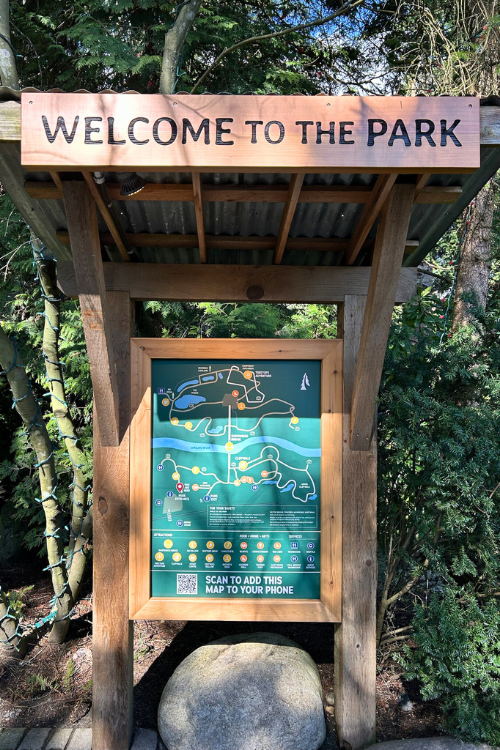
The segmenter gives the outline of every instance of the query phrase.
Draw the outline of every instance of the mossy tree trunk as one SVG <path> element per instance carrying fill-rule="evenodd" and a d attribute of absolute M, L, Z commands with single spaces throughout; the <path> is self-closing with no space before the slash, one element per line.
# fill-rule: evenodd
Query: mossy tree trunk
<path fill-rule="evenodd" d="M 27 648 L 27 640 L 20 630 L 19 618 L 16 612 L 12 608 L 8 597 L 0 587 L 0 643 L 1 651 L 13 656 L 15 655 L 21 658 L 25 655 Z"/>
<path fill-rule="evenodd" d="M 40 406 L 32 391 L 31 385 L 15 342 L 10 340 L 4 330 L 0 326 L 0 364 L 9 383 L 16 409 L 26 427 L 26 431 L 37 458 L 36 468 L 38 468 L 41 496 L 39 500 L 44 510 L 46 526 L 45 533 L 50 573 L 55 594 L 52 612 L 48 619 L 54 620 L 51 640 L 58 642 L 59 633 L 67 630 L 69 613 L 72 607 L 72 596 L 67 577 L 63 541 L 64 517 L 56 495 L 57 487 L 57 477 L 53 453 L 53 447 L 41 414 Z"/>
<path fill-rule="evenodd" d="M 40 243 L 35 237 L 32 241 L 39 278 L 45 303 L 44 312 L 43 354 L 48 382 L 52 408 L 61 436 L 64 441 L 73 469 L 73 474 L 69 531 L 70 535 L 66 557 L 67 578 L 73 602 L 78 600 L 81 584 L 91 547 L 90 542 L 92 535 L 92 509 L 89 505 L 89 492 L 84 471 L 85 459 L 66 400 L 63 366 L 61 362 L 59 348 L 61 319 L 60 312 L 61 294 L 57 286 L 56 264 L 52 257 L 45 257 Z M 64 623 L 54 623 L 50 639 L 61 643 L 66 634 L 69 620 Z"/>

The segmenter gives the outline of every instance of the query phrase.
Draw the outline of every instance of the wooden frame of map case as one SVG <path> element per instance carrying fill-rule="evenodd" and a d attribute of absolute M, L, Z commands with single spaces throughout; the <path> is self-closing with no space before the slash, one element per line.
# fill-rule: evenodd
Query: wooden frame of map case
<path fill-rule="evenodd" d="M 130 483 L 129 610 L 131 619 L 190 620 L 341 622 L 342 544 L 342 437 L 343 403 L 342 340 L 186 339 L 131 339 L 131 400 Z M 321 361 L 321 550 L 320 599 L 231 599 L 151 597 L 150 551 L 151 547 L 151 430 L 152 421 L 151 359 L 275 359 L 298 360 L 313 359 Z"/>

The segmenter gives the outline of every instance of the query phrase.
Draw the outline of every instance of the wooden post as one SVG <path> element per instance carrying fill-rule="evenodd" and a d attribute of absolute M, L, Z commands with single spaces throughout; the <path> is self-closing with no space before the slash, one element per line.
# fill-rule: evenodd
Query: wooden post
<path fill-rule="evenodd" d="M 415 186 L 410 184 L 403 184 L 393 188 L 381 214 L 376 240 L 368 290 L 363 326 L 359 348 L 352 396 L 350 425 L 351 433 L 351 447 L 355 450 L 368 450 L 373 432 L 373 416 L 381 377 L 400 272 L 408 228 L 413 205 Z"/>
<path fill-rule="evenodd" d="M 350 415 L 356 363 L 361 337 L 366 297 L 347 294 L 344 305 L 339 306 L 339 322 L 344 344 L 343 490 L 343 527 L 342 622 L 335 630 L 335 718 L 340 746 L 349 750 L 359 750 L 375 743 L 376 702 L 376 614 L 377 490 L 376 439 L 372 439 L 369 451 L 353 451 L 350 446 Z"/>
<path fill-rule="evenodd" d="M 106 294 L 113 339 L 113 349 L 116 365 L 119 394 L 119 419 L 120 441 L 118 447 L 103 447 L 100 438 L 98 414 L 94 413 L 94 569 L 93 648 L 93 750 L 126 750 L 130 745 L 132 722 L 133 676 L 133 625 L 129 620 L 128 608 L 129 558 L 129 431 L 130 409 L 130 342 L 134 325 L 133 309 L 128 292 L 116 291 Z"/>
<path fill-rule="evenodd" d="M 63 193 L 83 323 L 98 419 L 102 444 L 108 446 L 119 446 L 118 392 L 116 370 L 111 328 L 102 261 L 96 209 L 93 198 L 85 182 L 68 181 L 63 183 Z"/>

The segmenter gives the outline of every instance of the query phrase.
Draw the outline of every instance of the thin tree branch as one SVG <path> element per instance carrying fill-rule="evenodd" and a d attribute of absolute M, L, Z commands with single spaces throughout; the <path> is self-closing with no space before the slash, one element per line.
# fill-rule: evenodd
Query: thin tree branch
<path fill-rule="evenodd" d="M 239 42 L 224 50 L 218 56 L 197 81 L 191 91 L 193 95 L 207 77 L 225 56 L 235 50 L 245 45 L 273 38 L 277 38 L 289 33 L 322 25 L 345 13 L 364 2 L 364 0 L 349 0 L 346 4 L 330 15 L 321 18 L 314 21 L 293 26 L 280 31 L 248 38 Z"/>

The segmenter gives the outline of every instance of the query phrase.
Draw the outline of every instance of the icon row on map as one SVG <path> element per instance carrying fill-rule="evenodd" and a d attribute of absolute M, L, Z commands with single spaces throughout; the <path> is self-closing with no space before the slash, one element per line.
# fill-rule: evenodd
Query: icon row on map
<path fill-rule="evenodd" d="M 174 543 L 172 539 L 168 538 L 163 543 L 165 548 L 168 549 L 172 548 Z M 188 547 L 193 550 L 198 548 L 198 541 L 192 540 L 188 542 Z M 233 545 L 232 541 L 224 541 L 223 545 L 224 549 L 228 550 L 232 549 Z M 257 550 L 264 550 L 266 545 L 263 541 L 259 541 L 256 545 Z M 216 543 L 211 540 L 206 542 L 206 548 L 210 549 L 214 549 Z M 273 543 L 274 550 L 282 550 L 282 543 L 278 541 Z M 241 550 L 248 550 L 248 542 L 242 541 L 239 546 Z M 315 542 L 307 542 L 307 549 L 311 551 L 315 549 Z M 298 549 L 298 542 L 291 542 L 289 547 L 293 550 Z"/>
<path fill-rule="evenodd" d="M 174 552 L 172 555 L 172 561 L 177 563 L 182 561 L 182 554 L 178 552 Z M 160 562 L 164 561 L 165 557 L 164 552 L 158 551 L 155 555 L 156 561 Z M 231 563 L 233 559 L 231 555 L 225 554 L 222 559 L 226 564 Z M 198 557 L 196 554 L 192 553 L 188 555 L 189 562 L 193 563 L 197 561 Z M 209 553 L 205 555 L 206 562 L 211 563 L 214 561 L 214 554 Z M 259 554 L 256 558 L 257 563 L 264 563 L 265 559 L 264 555 Z M 273 563 L 280 563 L 282 559 L 280 555 L 273 555 Z M 246 563 L 248 559 L 247 555 L 242 554 L 239 559 L 242 563 Z M 307 563 L 314 563 L 315 558 L 312 554 L 307 557 Z M 291 557 L 291 562 L 295 563 L 299 561 L 298 557 L 295 555 Z"/>

